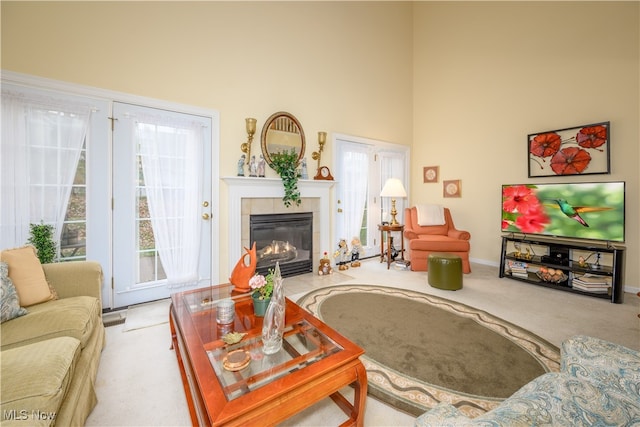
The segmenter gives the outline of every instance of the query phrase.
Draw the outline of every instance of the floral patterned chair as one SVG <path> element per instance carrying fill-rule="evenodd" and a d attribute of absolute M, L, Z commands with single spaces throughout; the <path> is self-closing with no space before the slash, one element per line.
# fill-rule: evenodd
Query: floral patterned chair
<path fill-rule="evenodd" d="M 557 373 L 547 373 L 533 380 L 504 401 L 496 408 L 473 419 L 468 418 L 452 405 L 442 403 L 416 419 L 415 426 L 525 426 L 542 425 L 565 426 L 623 426 L 640 425 L 640 353 L 619 345 L 593 337 L 583 336 L 576 336 L 563 342 L 561 349 L 561 371 Z"/>

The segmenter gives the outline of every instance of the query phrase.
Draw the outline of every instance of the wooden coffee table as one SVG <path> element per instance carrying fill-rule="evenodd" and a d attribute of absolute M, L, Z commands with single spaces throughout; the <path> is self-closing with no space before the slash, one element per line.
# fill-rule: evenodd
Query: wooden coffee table
<path fill-rule="evenodd" d="M 233 295 L 233 285 L 220 285 L 172 295 L 170 318 L 172 341 L 180 369 L 193 425 L 262 425 L 273 425 L 284 420 L 328 396 L 347 414 L 348 418 L 342 425 L 363 425 L 367 383 L 366 371 L 359 358 L 365 351 L 286 298 L 285 333 L 282 350 L 273 355 L 263 355 L 261 339 L 262 318 L 254 316 L 250 295 Z M 235 301 L 235 321 L 227 326 L 216 323 L 216 303 L 221 299 L 230 297 Z M 245 351 L 251 359 L 247 367 L 236 371 L 226 370 L 222 363 L 229 353 L 237 350 Z M 238 344 L 227 345 L 221 340 L 222 336 L 231 331 L 248 333 Z M 354 389 L 353 403 L 345 398 L 338 390 L 350 384 Z"/>

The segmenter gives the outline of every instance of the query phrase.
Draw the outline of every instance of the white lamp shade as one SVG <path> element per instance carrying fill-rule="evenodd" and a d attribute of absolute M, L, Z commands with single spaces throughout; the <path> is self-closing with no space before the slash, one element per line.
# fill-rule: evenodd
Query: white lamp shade
<path fill-rule="evenodd" d="M 407 196 L 405 189 L 400 179 L 394 178 L 389 178 L 385 183 L 380 195 L 382 197 L 403 198 Z"/>

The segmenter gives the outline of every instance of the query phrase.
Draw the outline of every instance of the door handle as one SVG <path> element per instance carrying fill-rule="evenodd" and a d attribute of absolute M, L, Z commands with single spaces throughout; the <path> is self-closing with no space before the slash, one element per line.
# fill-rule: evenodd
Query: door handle
<path fill-rule="evenodd" d="M 210 219 L 210 215 L 207 213 L 203 213 L 202 215 L 202 219 L 204 220 L 208 220 Z"/>
<path fill-rule="evenodd" d="M 338 208 L 337 211 L 338 213 L 342 213 L 344 211 L 340 208 Z"/>

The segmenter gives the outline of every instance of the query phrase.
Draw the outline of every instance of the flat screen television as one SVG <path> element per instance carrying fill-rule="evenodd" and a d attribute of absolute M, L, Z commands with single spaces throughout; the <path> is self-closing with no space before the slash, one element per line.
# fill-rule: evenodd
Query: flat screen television
<path fill-rule="evenodd" d="M 580 183 L 509 184 L 502 186 L 502 231 L 527 234 L 538 234 L 558 237 L 620 242 L 625 242 L 625 182 L 586 182 Z"/>

